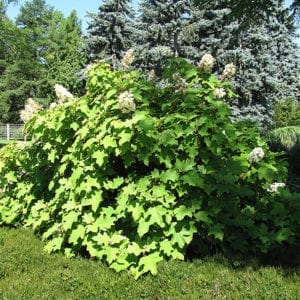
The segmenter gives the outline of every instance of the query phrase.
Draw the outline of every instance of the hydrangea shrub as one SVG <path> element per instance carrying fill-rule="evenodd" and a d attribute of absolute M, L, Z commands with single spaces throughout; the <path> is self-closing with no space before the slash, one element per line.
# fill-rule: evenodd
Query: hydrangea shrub
<path fill-rule="evenodd" d="M 228 81 L 219 79 L 210 73 L 209 64 L 191 65 L 179 58 L 169 61 L 164 71 L 165 86 L 144 79 L 136 72 L 112 71 L 108 65 L 102 62 L 89 67 L 86 95 L 78 99 L 71 98 L 50 109 L 42 111 L 27 122 L 25 129 L 34 139 L 23 146 L 7 146 L 0 151 L 0 224 L 21 225 L 35 229 L 47 243 L 45 249 L 50 252 L 60 251 L 69 256 L 84 254 L 104 261 L 115 271 L 128 270 L 136 278 L 147 272 L 157 274 L 157 263 L 164 259 L 184 259 L 188 245 L 194 244 L 203 255 L 212 247 L 240 252 L 265 252 L 277 243 L 294 241 L 297 230 L 299 201 L 283 187 L 275 193 L 269 192 L 270 184 L 286 181 L 286 168 L 284 162 L 276 159 L 277 154 L 271 152 L 257 131 L 240 123 L 233 124 L 230 120 L 230 111 L 223 98 L 233 95 Z M 216 96 L 217 89 L 223 90 L 222 97 Z"/>

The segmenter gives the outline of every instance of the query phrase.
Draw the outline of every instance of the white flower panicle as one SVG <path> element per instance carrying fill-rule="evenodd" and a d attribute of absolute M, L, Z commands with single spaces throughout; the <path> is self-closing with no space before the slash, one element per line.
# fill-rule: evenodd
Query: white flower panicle
<path fill-rule="evenodd" d="M 128 113 L 135 110 L 136 108 L 135 101 L 134 103 L 134 98 L 133 94 L 127 91 L 125 91 L 119 95 L 119 109 L 124 113 Z"/>
<path fill-rule="evenodd" d="M 55 108 L 57 105 L 55 102 L 52 102 L 49 107 L 51 109 Z"/>
<path fill-rule="evenodd" d="M 222 80 L 227 80 L 231 79 L 231 78 L 236 72 L 236 66 L 232 63 L 228 64 L 227 64 L 224 69 L 222 74 L 221 77 Z"/>
<path fill-rule="evenodd" d="M 215 97 L 221 99 L 225 97 L 226 96 L 226 92 L 225 92 L 224 88 L 220 87 L 222 88 L 216 88 L 213 93 Z"/>
<path fill-rule="evenodd" d="M 36 102 L 31 98 L 28 98 L 26 102 L 24 110 L 21 110 L 20 114 L 21 120 L 25 123 L 42 109 L 42 106 Z"/>
<path fill-rule="evenodd" d="M 133 49 L 129 49 L 125 54 L 121 62 L 122 65 L 126 68 L 128 68 L 132 63 L 133 62 L 135 57 L 134 56 L 134 51 Z"/>
<path fill-rule="evenodd" d="M 74 97 L 66 88 L 59 84 L 55 84 L 55 87 L 54 85 L 56 95 L 59 101 L 59 104 L 61 104 L 70 100 L 73 100 L 74 98 Z"/>
<path fill-rule="evenodd" d="M 268 189 L 266 190 L 269 192 L 276 193 L 278 192 L 278 188 L 283 188 L 287 185 L 284 183 L 276 182 L 272 184 L 271 183 Z"/>
<path fill-rule="evenodd" d="M 212 68 L 214 64 L 215 60 L 211 54 L 205 54 L 201 59 L 199 63 L 196 65 L 201 69 L 203 69 L 207 71 L 211 71 Z"/>
<path fill-rule="evenodd" d="M 156 74 L 154 69 L 151 69 L 148 74 L 148 80 L 151 81 L 155 81 L 156 79 Z"/>
<path fill-rule="evenodd" d="M 251 153 L 250 153 L 248 157 L 248 161 L 251 163 L 256 163 L 262 160 L 263 159 L 265 154 L 262 148 L 261 147 L 257 147 L 253 149 Z"/>
<path fill-rule="evenodd" d="M 184 79 L 179 75 L 181 74 L 176 73 L 172 75 L 174 76 L 173 77 L 174 83 L 175 93 L 180 93 L 178 92 L 184 93 L 186 90 L 188 86 L 188 84 L 185 79 Z"/>

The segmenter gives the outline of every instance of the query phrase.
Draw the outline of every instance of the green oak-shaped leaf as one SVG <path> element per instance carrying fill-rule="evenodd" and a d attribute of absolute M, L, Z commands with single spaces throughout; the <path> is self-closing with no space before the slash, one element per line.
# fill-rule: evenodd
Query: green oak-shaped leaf
<path fill-rule="evenodd" d="M 192 217 L 193 213 L 190 208 L 187 207 L 183 205 L 180 206 L 174 210 L 174 214 L 177 220 L 181 221 L 182 220 L 187 216 L 190 217 Z"/>
<path fill-rule="evenodd" d="M 170 169 L 166 171 L 161 173 L 161 181 L 165 183 L 169 181 L 174 182 L 179 178 L 179 176 L 176 170 L 174 170 Z"/>
<path fill-rule="evenodd" d="M 284 241 L 288 240 L 290 236 L 293 236 L 293 232 L 288 228 L 283 228 L 279 230 L 280 231 L 276 233 L 275 238 L 278 243 L 282 243 Z"/>
<path fill-rule="evenodd" d="M 199 175 L 197 171 L 188 171 L 186 175 L 182 176 L 183 183 L 184 182 L 188 184 L 188 185 L 203 188 L 205 188 L 205 184 L 204 184 L 202 176 Z"/>
<path fill-rule="evenodd" d="M 85 234 L 85 227 L 83 225 L 79 224 L 75 229 L 73 229 L 69 237 L 68 241 L 73 244 L 75 245 L 77 244 L 79 239 L 82 239 L 83 241 Z"/>
<path fill-rule="evenodd" d="M 132 132 L 126 132 L 122 131 L 119 135 L 119 139 L 120 138 L 118 142 L 119 143 L 119 147 L 120 146 L 128 142 L 130 142 L 131 139 L 133 134 Z"/>
<path fill-rule="evenodd" d="M 103 166 L 103 165 L 105 161 L 105 159 L 107 156 L 106 152 L 99 150 L 95 151 L 92 155 L 92 159 L 93 158 L 95 159 L 97 164 L 99 167 Z"/>
<path fill-rule="evenodd" d="M 156 275 L 157 273 L 157 263 L 163 260 L 163 257 L 157 252 L 155 252 L 141 258 L 139 262 L 139 269 L 140 271 L 135 274 L 135 279 L 136 279 L 142 274 L 147 272 L 151 272 L 152 275 Z"/>
<path fill-rule="evenodd" d="M 164 240 L 163 241 L 159 243 L 160 247 L 160 248 L 163 252 L 165 254 L 170 257 L 174 249 L 173 246 L 174 245 L 170 242 L 171 241 L 166 239 Z"/>
<path fill-rule="evenodd" d="M 160 227 L 164 228 L 166 224 L 164 223 L 163 216 L 164 216 L 166 212 L 166 208 L 161 205 L 157 205 L 159 206 L 152 207 L 148 209 L 145 215 L 145 218 L 149 217 L 149 221 L 148 221 L 150 225 L 157 223 Z"/>
<path fill-rule="evenodd" d="M 50 253 L 53 252 L 60 250 L 63 242 L 63 237 L 57 237 L 49 241 L 46 245 L 44 249 L 48 252 Z"/>
<path fill-rule="evenodd" d="M 181 228 L 177 229 L 173 226 L 171 226 L 170 231 L 170 232 L 172 235 L 171 240 L 172 244 L 176 244 L 180 247 L 178 248 L 183 248 L 190 243 L 193 237 L 193 234 L 198 231 L 197 230 L 196 227 L 193 222 L 186 223 L 185 221 L 185 223 Z"/>
<path fill-rule="evenodd" d="M 116 260 L 110 266 L 110 268 L 114 269 L 117 273 L 118 272 L 128 269 L 133 263 L 134 262 L 129 262 L 126 254 L 124 255 L 119 255 Z"/>
<path fill-rule="evenodd" d="M 223 227 L 221 224 L 216 224 L 212 225 L 208 233 L 209 235 L 213 235 L 215 238 L 220 240 L 221 241 L 222 241 L 224 236 Z"/>
<path fill-rule="evenodd" d="M 74 223 L 78 221 L 78 217 L 80 213 L 76 211 L 70 211 L 70 212 L 64 215 L 63 216 L 62 221 L 63 225 L 62 226 L 65 231 L 71 229 Z"/>
<path fill-rule="evenodd" d="M 116 148 L 117 146 L 116 140 L 111 136 L 107 135 L 102 139 L 101 143 L 104 147 L 105 149 L 112 148 Z"/>
<path fill-rule="evenodd" d="M 140 238 L 141 238 L 149 231 L 149 227 L 150 227 L 149 221 L 145 221 L 144 217 L 143 219 L 140 219 L 138 225 L 137 232 Z"/>

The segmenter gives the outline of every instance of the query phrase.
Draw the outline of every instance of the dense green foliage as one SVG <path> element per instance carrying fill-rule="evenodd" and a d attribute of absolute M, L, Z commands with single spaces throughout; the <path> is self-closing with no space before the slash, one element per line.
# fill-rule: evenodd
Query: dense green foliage
<path fill-rule="evenodd" d="M 274 109 L 274 127 L 277 128 L 289 126 L 300 126 L 300 102 L 296 101 L 292 98 L 288 98 L 284 101 L 282 101 L 275 104 Z"/>
<path fill-rule="evenodd" d="M 145 299 L 211 299 L 215 298 L 240 299 L 297 299 L 299 292 L 299 268 L 282 268 L 270 266 L 261 266 L 256 261 L 248 262 L 236 260 L 231 261 L 221 257 L 217 257 L 189 262 L 163 262 L 159 264 L 159 273 L 156 277 L 146 276 L 136 281 L 125 273 L 117 274 L 101 263 L 80 258 L 68 259 L 60 255 L 49 255 L 43 251 L 43 243 L 33 236 L 32 232 L 22 229 L 16 229 L 0 228 L 0 299 L 7 299 Z"/>
<path fill-rule="evenodd" d="M 279 102 L 275 105 L 274 110 L 274 126 L 275 128 L 268 133 L 269 142 L 272 149 L 279 151 L 285 151 L 289 160 L 290 180 L 296 190 L 300 191 L 300 102 L 295 101 L 295 99 L 289 98 L 284 101 Z"/>
<path fill-rule="evenodd" d="M 258 1 L 206 1 L 199 6 L 199 1 L 140 1 L 139 14 L 136 18 L 130 0 L 114 0 L 104 1 L 99 7 L 98 11 L 89 13 L 90 21 L 83 45 L 80 23 L 74 11 L 66 18 L 43 0 L 28 0 L 20 9 L 20 13 L 15 23 L 8 21 L 5 12 L 7 5 L 18 1 L 1 0 L 0 4 L 3 8 L 1 12 L 0 61 L 0 122 L 20 122 L 19 113 L 28 97 L 46 105 L 54 99 L 53 84 L 60 83 L 77 96 L 83 94 L 84 80 L 80 80 L 87 63 L 92 63 L 98 59 L 103 59 L 111 63 L 116 70 L 120 66 L 122 57 L 128 49 L 132 47 L 136 60 L 133 68 L 146 74 L 151 70 L 155 70 L 158 77 L 168 58 L 175 56 L 183 57 L 195 63 L 206 53 L 210 53 L 218 60 L 213 71 L 220 75 L 224 66 L 230 62 L 235 63 L 237 70 L 232 87 L 237 95 L 230 103 L 234 120 L 249 118 L 257 122 L 261 129 L 269 129 L 272 122 L 273 105 L 279 101 L 292 97 L 299 101 L 299 82 L 297 78 L 299 71 L 299 58 L 296 54 L 297 49 L 292 41 L 295 37 L 294 16 L 289 14 L 282 1 L 269 0 L 265 3 Z M 253 22 L 250 26 L 243 21 L 252 19 L 253 8 L 255 8 L 255 17 L 261 16 L 260 22 Z M 300 6 L 297 0 L 294 4 L 294 9 Z"/>
<path fill-rule="evenodd" d="M 299 68 L 299 63 L 296 46 L 293 42 L 293 23 L 282 3 L 277 1 L 273 3 L 272 10 L 268 17 L 248 27 L 243 27 L 239 21 L 232 17 L 231 5 L 226 1 L 208 1 L 202 6 L 196 6 L 190 1 L 141 1 L 138 27 L 140 32 L 136 40 L 135 51 L 137 58 L 134 67 L 146 73 L 154 69 L 158 77 L 167 59 L 173 56 L 186 58 L 195 63 L 206 53 L 212 54 L 218 60 L 213 70 L 220 75 L 225 65 L 231 62 L 236 65 L 236 74 L 232 82 L 236 97 L 229 103 L 232 109 L 233 120 L 248 119 L 257 122 L 261 130 L 268 130 L 272 123 L 273 105 L 281 99 L 292 97 L 298 97 L 299 84 L 298 80 Z"/>
<path fill-rule="evenodd" d="M 25 3 L 21 8 L 15 24 L 7 19 L 5 15 L 1 15 L 0 58 L 0 122 L 20 123 L 20 111 L 24 106 L 26 99 L 30 97 L 47 106 L 50 101 L 54 98 L 53 88 L 54 84 L 59 83 L 67 87 L 74 93 L 78 95 L 82 93 L 83 85 L 77 73 L 81 70 L 84 63 L 84 57 L 80 50 L 82 42 L 80 23 L 74 11 L 66 18 L 52 7 L 47 5 L 44 0 L 33 0 Z"/>
<path fill-rule="evenodd" d="M 285 150 L 287 151 L 298 148 L 299 151 L 300 145 L 300 126 L 285 126 L 287 127 L 283 127 L 277 128 L 270 132 L 270 140 L 274 143 L 281 146 Z"/>
<path fill-rule="evenodd" d="M 300 192 L 300 126 L 286 126 L 284 127 L 276 128 L 268 133 L 269 143 L 272 149 L 276 151 L 285 151 L 289 161 L 290 181 L 293 186 L 294 190 Z"/>
<path fill-rule="evenodd" d="M 233 96 L 228 81 L 220 81 L 206 70 L 195 67 L 180 59 L 169 61 L 164 73 L 165 86 L 161 87 L 154 82 L 144 81 L 137 72 L 112 71 L 109 66 L 103 63 L 93 65 L 88 73 L 87 94 L 80 99 L 73 99 L 33 117 L 26 125 L 26 130 L 33 137 L 33 141 L 20 147 L 8 146 L 1 149 L 0 172 L 0 224 L 20 224 L 31 227 L 47 241 L 46 250 L 51 251 L 61 251 L 69 256 L 84 253 L 102 260 L 117 271 L 128 269 L 136 278 L 148 271 L 156 275 L 158 262 L 166 258 L 183 259 L 188 245 L 196 254 L 206 254 L 213 250 L 242 253 L 263 253 L 284 242 L 291 244 L 296 240 L 299 227 L 299 195 L 289 193 L 287 189 L 272 190 L 271 185 L 275 182 L 286 182 L 286 165 L 275 157 L 279 155 L 269 151 L 266 142 L 261 139 L 257 130 L 241 123 L 230 122 L 230 110 L 222 98 Z M 254 147 L 259 152 L 258 156 L 253 154 Z"/>
<path fill-rule="evenodd" d="M 6 11 L 9 4 L 14 3 L 12 4 L 17 4 L 18 2 L 18 0 L 0 0 L 0 14 L 4 14 Z"/>
<path fill-rule="evenodd" d="M 240 22 L 243 27 L 248 27 L 255 24 L 263 19 L 267 19 L 269 15 L 275 12 L 278 4 L 282 5 L 286 2 L 289 2 L 289 7 L 285 9 L 291 12 L 291 18 L 299 18 L 300 6 L 300 1 L 298 0 L 289 1 L 277 0 L 254 0 L 250 1 L 238 0 L 222 0 L 223 3 L 226 3 L 226 6 L 231 9 L 231 19 L 236 19 Z M 209 2 L 205 0 L 192 0 L 195 4 L 201 7 L 206 8 Z"/>

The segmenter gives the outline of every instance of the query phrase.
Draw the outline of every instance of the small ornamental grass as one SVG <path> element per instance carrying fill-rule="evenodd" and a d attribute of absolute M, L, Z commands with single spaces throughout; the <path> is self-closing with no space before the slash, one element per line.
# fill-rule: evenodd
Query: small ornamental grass
<path fill-rule="evenodd" d="M 293 243 L 296 237 L 299 220 L 299 199 L 286 188 L 278 189 L 277 194 L 267 191 L 274 182 L 286 182 L 286 163 L 276 159 L 278 155 L 270 151 L 266 143 L 255 129 L 230 121 L 230 111 L 223 99 L 233 96 L 229 82 L 218 78 L 210 73 L 213 61 L 210 56 L 196 67 L 181 59 L 171 60 L 166 66 L 163 76 L 164 85 L 157 84 L 154 76 L 150 82 L 142 78 L 138 72 L 113 71 L 103 62 L 91 66 L 88 71 L 87 94 L 81 98 L 68 101 L 33 116 L 27 123 L 25 129 L 33 138 L 21 152 L 17 145 L 9 145 L 0 151 L 0 224 L 14 225 L 18 224 L 32 228 L 47 242 L 45 249 L 50 252 L 61 252 L 70 257 L 81 254 L 96 258 L 106 263 L 116 271 L 127 270 L 136 278 L 147 272 L 157 274 L 157 262 L 168 259 L 184 259 L 188 248 L 201 255 L 207 254 L 211 249 L 227 252 L 250 253 L 262 253 L 283 242 Z M 254 148 L 264 151 L 257 159 L 249 159 Z"/>

